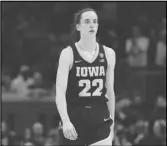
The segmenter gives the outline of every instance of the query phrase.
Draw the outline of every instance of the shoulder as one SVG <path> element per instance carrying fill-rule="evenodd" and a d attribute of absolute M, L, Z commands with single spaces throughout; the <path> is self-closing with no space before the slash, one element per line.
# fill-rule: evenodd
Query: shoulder
<path fill-rule="evenodd" d="M 103 46 L 104 50 L 106 54 L 114 56 L 112 55 L 115 55 L 115 51 L 111 48 L 104 45 Z"/>
<path fill-rule="evenodd" d="M 116 55 L 114 50 L 111 48 L 104 45 L 103 46 L 105 53 L 108 64 L 110 67 L 110 65 L 115 66 Z"/>
<path fill-rule="evenodd" d="M 63 56 L 69 57 L 72 51 L 72 48 L 69 46 L 66 47 L 62 50 L 60 55 Z"/>
<path fill-rule="evenodd" d="M 115 55 L 116 57 L 115 51 L 111 48 L 108 47 L 104 45 L 103 46 L 107 59 L 108 61 L 110 59 L 115 60 Z"/>
<path fill-rule="evenodd" d="M 60 60 L 63 59 L 68 60 L 68 62 L 71 58 L 72 53 L 73 55 L 72 50 L 73 49 L 69 46 L 66 47 L 61 51 L 60 56 Z"/>
<path fill-rule="evenodd" d="M 73 55 L 72 48 L 69 46 L 66 47 L 61 51 L 59 60 L 59 64 L 66 65 L 64 64 L 68 64 L 70 67 L 71 68 L 73 60 Z"/>

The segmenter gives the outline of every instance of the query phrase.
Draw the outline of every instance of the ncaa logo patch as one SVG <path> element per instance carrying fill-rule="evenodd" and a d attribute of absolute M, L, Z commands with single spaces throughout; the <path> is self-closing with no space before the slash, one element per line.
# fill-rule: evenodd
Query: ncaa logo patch
<path fill-rule="evenodd" d="M 101 53 L 99 54 L 100 58 L 103 58 L 105 56 L 103 55 L 105 54 Z"/>

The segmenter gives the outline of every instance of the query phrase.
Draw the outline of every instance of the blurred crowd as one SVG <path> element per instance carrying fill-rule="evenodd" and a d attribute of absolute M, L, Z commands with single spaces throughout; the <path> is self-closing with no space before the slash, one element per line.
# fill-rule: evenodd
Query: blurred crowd
<path fill-rule="evenodd" d="M 17 132 L 12 130 L 8 129 L 8 126 L 6 122 L 4 121 L 2 121 L 1 130 L 2 137 L 1 141 L 1 145 L 4 146 L 14 146 L 12 145 L 21 146 L 55 146 L 60 144 L 60 138 L 59 129 L 58 127 L 50 129 L 45 135 L 44 129 L 44 126 L 39 122 L 34 123 L 31 128 L 25 128 L 24 133 L 23 135 L 18 135 Z"/>
<path fill-rule="evenodd" d="M 152 110 L 148 110 L 148 106 L 143 99 L 140 94 L 136 94 L 131 100 L 128 98 L 116 99 L 118 100 L 116 106 L 116 117 L 115 122 L 116 120 L 115 129 L 115 135 L 113 143 L 115 146 L 119 145 L 123 146 L 124 145 L 131 145 L 135 146 L 140 145 L 166 145 L 166 98 L 161 96 L 157 97 L 155 103 L 154 101 L 154 106 Z"/>
<path fill-rule="evenodd" d="M 113 143 L 114 146 L 120 145 L 121 146 L 127 145 L 131 146 L 144 145 L 166 145 L 166 18 L 159 19 L 156 23 L 158 25 L 154 25 L 147 17 L 143 15 L 137 19 L 133 25 L 129 26 L 130 30 L 127 28 L 127 34 L 120 30 L 107 28 L 106 33 L 108 35 L 99 34 L 102 36 L 98 36 L 98 40 L 109 47 L 111 47 L 116 53 L 115 81 L 116 103 L 115 131 L 115 135 Z M 19 14 L 18 20 L 19 24 L 12 33 L 15 39 L 14 40 L 18 52 L 24 48 L 25 54 L 23 52 L 20 57 L 24 55 L 36 65 L 34 66 L 30 63 L 26 63 L 24 62 L 15 68 L 15 66 L 2 65 L 2 76 L 1 85 L 3 94 L 7 93 L 11 93 L 33 98 L 42 98 L 56 95 L 55 84 L 58 55 L 63 47 L 68 44 L 71 35 L 66 33 L 58 34 L 50 33 L 46 39 L 45 32 L 46 30 L 42 27 L 43 22 L 48 22 L 50 21 L 40 21 L 39 23 L 41 27 L 37 27 L 35 17 L 24 17 Z M 61 135 L 58 126 L 44 133 L 45 126 L 38 122 L 28 128 L 25 127 L 24 135 L 22 136 L 18 135 L 16 131 L 12 131 L 8 128 L 8 124 L 3 120 L 1 127 L 2 140 L 1 142 L 2 146 L 16 145 L 23 146 L 43 146 L 60 145 L 61 141 Z M 153 94 L 143 94 L 140 88 L 141 78 L 137 78 L 137 82 L 133 77 L 134 73 L 140 70 L 145 70 L 148 72 L 157 72 L 161 74 L 160 77 L 154 76 L 153 77 L 156 81 L 151 85 L 149 91 Z M 58 15 L 64 10 L 58 5 L 55 10 Z M 47 51 L 50 53 L 48 58 L 43 58 Z M 33 40 L 39 43 L 37 48 Z M 27 41 L 28 36 L 34 38 Z M 50 48 L 46 45 L 47 43 L 51 44 Z M 41 19 L 47 20 L 47 16 Z M 35 45 L 32 49 L 30 44 Z M 50 11 L 48 15 L 52 18 Z M 31 53 L 26 52 L 26 50 L 30 50 Z M 16 57 L 20 54 L 16 52 Z M 37 58 L 38 62 L 33 62 Z M 158 89 L 161 91 L 154 92 Z M 32 30 L 30 26 L 34 26 Z M 5 32 L 5 28 L 4 26 L 3 32 Z M 39 54 L 39 58 L 35 57 Z M 41 68 L 42 64 L 44 67 Z M 124 24 L 119 24 L 120 26 Z"/>
<path fill-rule="evenodd" d="M 117 56 L 117 60 L 115 72 L 116 76 L 116 85 L 118 83 L 118 87 L 116 86 L 117 90 L 117 89 L 121 90 L 121 88 L 125 88 L 127 81 L 135 69 L 144 69 L 148 70 L 161 71 L 166 72 L 166 18 L 163 18 L 160 22 L 157 28 L 148 28 L 148 22 L 144 19 L 138 20 L 132 27 L 130 35 L 121 43 L 119 37 L 116 32 L 112 30 L 108 30 L 109 38 L 112 41 L 106 46 L 112 47 L 115 51 Z M 35 95 L 41 93 L 48 93 L 47 90 L 55 92 L 55 82 L 54 80 L 56 76 L 56 70 L 53 71 L 54 74 L 51 78 L 48 72 L 47 76 L 46 74 L 48 68 L 37 69 L 41 67 L 37 66 L 37 67 L 25 65 L 21 65 L 14 75 L 11 73 L 10 69 L 6 67 L 2 68 L 2 79 L 1 83 L 3 92 L 14 92 L 26 95 L 27 94 Z M 53 64 L 56 64 L 56 69 L 57 69 L 57 61 Z M 52 70 L 48 70 L 49 73 Z M 120 87 L 123 86 L 125 87 Z"/>
<path fill-rule="evenodd" d="M 19 71 L 17 76 L 16 74 L 16 77 L 12 79 L 7 73 L 2 74 L 2 84 L 1 82 L 2 88 L 2 92 L 5 93 L 11 93 L 20 95 L 24 97 L 24 96 L 36 98 L 41 98 L 48 95 L 52 96 L 52 94 L 56 94 L 53 92 L 56 90 L 48 89 L 46 82 L 45 83 L 42 75 L 41 72 L 40 72 L 36 70 L 30 69 L 30 67 L 26 65 L 22 65 Z"/>
<path fill-rule="evenodd" d="M 147 113 L 147 106 L 144 106 L 144 101 L 142 97 L 137 93 L 134 98 L 130 100 L 129 98 L 121 98 L 117 99 L 116 108 L 115 126 L 114 130 L 115 136 L 114 134 L 113 146 L 122 146 L 126 145 L 128 146 L 147 145 L 151 145 L 166 146 L 166 98 L 161 96 L 157 97 L 155 104 L 154 102 L 154 107 L 150 113 Z M 24 135 L 18 135 L 17 132 L 9 129 L 6 122 L 2 120 L 1 130 L 2 138 L 1 142 L 2 146 L 8 146 L 12 145 L 23 146 L 53 146 L 61 144 L 61 138 L 62 134 L 60 130 L 58 125 L 54 128 L 50 129 L 48 132 L 44 132 L 45 127 L 39 122 L 34 123 L 31 127 L 24 129 Z"/>

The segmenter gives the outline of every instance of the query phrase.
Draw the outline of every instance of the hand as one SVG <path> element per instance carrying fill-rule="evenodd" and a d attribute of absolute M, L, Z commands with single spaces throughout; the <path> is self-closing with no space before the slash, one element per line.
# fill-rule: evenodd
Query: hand
<path fill-rule="evenodd" d="M 64 122 L 62 128 L 64 136 L 64 137 L 70 140 L 76 140 L 78 137 L 78 135 L 73 125 L 69 120 L 68 122 Z"/>

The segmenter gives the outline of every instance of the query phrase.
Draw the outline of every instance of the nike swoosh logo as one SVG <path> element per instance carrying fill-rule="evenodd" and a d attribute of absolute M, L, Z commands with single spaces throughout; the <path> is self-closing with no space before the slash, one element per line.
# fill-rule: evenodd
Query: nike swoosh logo
<path fill-rule="evenodd" d="M 78 63 L 82 61 L 83 60 L 77 60 L 79 61 L 75 61 L 75 63 Z"/>
<path fill-rule="evenodd" d="M 104 120 L 105 122 L 109 120 L 111 118 L 106 118 L 108 119 L 104 118 Z"/>

